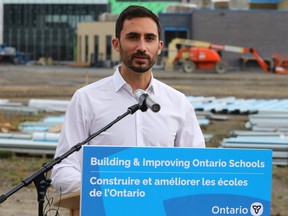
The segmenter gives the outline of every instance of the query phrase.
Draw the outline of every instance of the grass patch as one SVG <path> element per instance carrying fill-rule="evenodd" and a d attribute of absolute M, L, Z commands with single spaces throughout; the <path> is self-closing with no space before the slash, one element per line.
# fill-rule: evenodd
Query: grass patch
<path fill-rule="evenodd" d="M 0 161 L 0 182 L 5 185 L 10 186 L 12 186 L 21 183 L 21 181 L 32 174 L 32 173 L 41 168 L 43 163 L 47 162 L 47 158 L 31 157 L 21 157 L 13 156 L 10 158 L 1 158 Z"/>

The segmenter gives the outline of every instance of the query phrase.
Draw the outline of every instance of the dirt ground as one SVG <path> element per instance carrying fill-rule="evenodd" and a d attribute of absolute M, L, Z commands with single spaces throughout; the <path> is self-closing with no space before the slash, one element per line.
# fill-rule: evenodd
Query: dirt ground
<path fill-rule="evenodd" d="M 272 99 L 288 98 L 287 94 L 288 84 L 288 75 L 284 75 L 266 74 L 260 70 L 255 71 L 251 70 L 245 71 L 230 71 L 224 74 L 215 74 L 214 72 L 200 71 L 190 74 L 185 74 L 179 71 L 173 72 L 168 72 L 161 70 L 154 70 L 154 77 L 181 91 L 187 95 L 200 96 L 214 96 L 218 98 L 223 97 L 233 96 L 237 98 Z M 35 66 L 16 66 L 0 65 L 0 99 L 8 98 L 11 101 L 26 103 L 30 99 L 34 98 L 61 99 L 70 99 L 75 90 L 80 87 L 114 73 L 112 69 L 78 68 L 74 68 L 66 66 L 53 66 L 49 67 Z M 26 216 L 37 215 L 38 204 L 34 184 L 20 190 L 7 199 L 4 203 L 0 204 L 0 215 L 10 216 L 19 215 Z M 279 167 L 273 166 L 273 173 L 271 215 L 277 216 L 288 215 L 288 167 Z M 229 137 L 230 130 L 243 129 L 247 119 L 247 115 L 229 114 L 229 119 L 225 121 L 213 121 L 207 126 L 203 128 L 203 132 L 209 134 L 213 134 L 214 138 L 211 142 L 207 143 L 207 147 L 216 147 L 224 137 Z M 17 172 L 20 165 L 11 158 L 0 158 L 0 195 L 9 191 L 15 186 L 15 182 L 9 182 L 5 181 L 4 173 L 7 172 L 7 167 Z M 49 188 L 49 193 L 50 197 L 57 197 L 53 189 Z M 61 209 L 60 215 L 69 215 L 67 210 Z M 21 163 L 31 163 L 31 159 L 22 159 Z M 55 211 L 51 211 L 46 215 L 55 215 Z"/>

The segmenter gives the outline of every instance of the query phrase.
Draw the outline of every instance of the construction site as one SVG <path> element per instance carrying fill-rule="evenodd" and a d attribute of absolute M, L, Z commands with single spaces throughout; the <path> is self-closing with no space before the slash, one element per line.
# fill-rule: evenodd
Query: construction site
<path fill-rule="evenodd" d="M 114 35 L 114 24 L 120 11 L 127 6 L 130 2 L 107 1 L 107 4 L 101 4 L 96 1 L 89 1 L 91 5 L 87 4 L 78 7 L 72 1 L 65 2 L 60 8 L 48 1 L 40 4 L 15 3 L 7 1 L 0 1 L 0 10 L 4 12 L 0 18 L 0 62 L 6 62 L 18 64 L 31 64 L 50 65 L 62 63 L 72 63 L 78 66 L 111 68 L 119 63 L 119 55 L 112 49 L 111 40 Z M 193 41 L 202 41 L 209 44 L 242 48 L 242 52 L 234 53 L 224 49 L 220 52 L 222 61 L 227 66 L 227 70 L 240 69 L 244 66 L 259 68 L 269 67 L 269 71 L 273 72 L 278 65 L 285 66 L 288 47 L 286 36 L 288 32 L 283 26 L 288 17 L 288 4 L 286 0 L 281 1 L 267 0 L 236 0 L 232 1 L 224 0 L 193 0 L 189 1 L 178 1 L 159 2 L 155 1 L 148 3 L 139 1 L 139 4 L 149 7 L 160 17 L 162 30 L 161 37 L 165 45 L 159 64 L 163 65 L 171 54 L 168 47 L 176 37 Z M 20 15 L 27 27 L 23 28 L 17 21 Z M 40 13 L 30 18 L 31 10 Z M 258 65 L 259 59 L 269 66 Z M 94 14 L 89 16 L 84 14 Z M 77 18 L 78 22 L 73 22 Z M 45 29 L 45 33 L 40 29 Z"/>
<path fill-rule="evenodd" d="M 205 136 L 207 147 L 264 148 L 273 148 L 273 179 L 271 204 L 271 215 L 286 215 L 288 194 L 287 167 L 288 158 L 287 151 L 287 86 L 288 76 L 262 72 L 258 70 L 240 71 L 233 71 L 229 73 L 219 74 L 212 71 L 195 71 L 194 73 L 169 72 L 155 68 L 153 76 L 186 94 L 195 108 L 199 122 Z M 58 135 L 63 119 L 64 111 L 74 91 L 80 87 L 112 74 L 114 70 L 108 69 L 80 68 L 61 66 L 52 66 L 48 67 L 36 66 L 21 67 L 17 66 L 2 66 L 0 70 L 1 76 L 0 81 L 2 89 L 0 93 L 1 103 L 1 129 L 2 133 L 0 141 L 1 155 L 1 173 L 5 173 L 0 180 L 1 184 L 0 193 L 4 193 L 33 171 L 29 165 L 30 164 L 38 168 L 43 161 L 50 161 L 57 144 Z M 0 211 L 11 216 L 21 212 L 21 215 L 30 215 L 35 213 L 36 205 L 36 192 L 34 186 L 30 185 L 9 198 L 5 203 L 0 205 Z M 10 170 L 17 170 L 20 165 L 22 171 L 15 175 Z M 57 195 L 51 188 L 50 195 L 56 199 Z M 62 208 L 63 215 L 68 212 Z M 17 207 L 11 206 L 17 201 Z"/>

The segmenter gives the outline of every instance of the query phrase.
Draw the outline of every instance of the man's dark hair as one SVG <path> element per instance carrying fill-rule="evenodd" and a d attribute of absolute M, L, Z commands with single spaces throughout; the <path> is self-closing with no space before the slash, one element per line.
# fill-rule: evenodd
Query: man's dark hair
<path fill-rule="evenodd" d="M 129 20 L 135 18 L 141 18 L 148 17 L 154 20 L 154 21 L 157 25 L 158 31 L 159 40 L 160 38 L 161 33 L 161 29 L 160 22 L 158 16 L 148 9 L 142 6 L 132 5 L 130 6 L 129 6 L 124 10 L 121 13 L 118 18 L 116 22 L 115 31 L 116 38 L 120 39 L 120 33 L 123 28 L 123 24 L 125 20 Z"/>

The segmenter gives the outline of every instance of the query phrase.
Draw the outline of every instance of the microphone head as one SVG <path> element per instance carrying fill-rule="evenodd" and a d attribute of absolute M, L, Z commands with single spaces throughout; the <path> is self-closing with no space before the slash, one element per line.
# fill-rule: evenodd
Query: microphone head
<path fill-rule="evenodd" d="M 151 110 L 154 112 L 159 112 L 160 108 L 161 108 L 159 104 L 156 103 L 152 105 Z"/>
<path fill-rule="evenodd" d="M 136 91 L 135 89 L 134 95 L 135 99 L 139 102 L 142 112 L 143 110 L 146 111 L 148 107 L 149 108 L 154 112 L 158 112 L 160 109 L 160 105 L 154 102 L 145 91 L 141 89 L 137 89 Z"/>
<path fill-rule="evenodd" d="M 137 89 L 137 91 L 136 89 L 134 93 L 134 97 L 139 103 L 140 98 L 142 95 L 147 96 L 149 95 L 146 93 L 147 92 L 141 89 Z"/>

